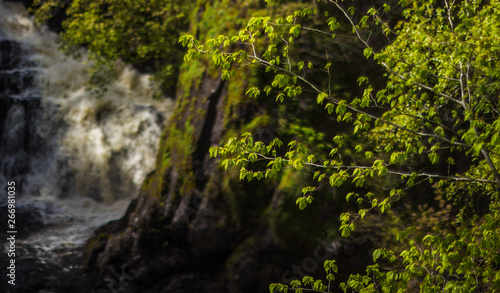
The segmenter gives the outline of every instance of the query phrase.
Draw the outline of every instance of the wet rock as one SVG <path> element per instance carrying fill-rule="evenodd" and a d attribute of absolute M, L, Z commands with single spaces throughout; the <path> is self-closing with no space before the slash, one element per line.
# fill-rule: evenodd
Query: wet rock
<path fill-rule="evenodd" d="M 15 206 L 16 215 L 15 222 L 15 229 L 17 233 L 16 237 L 22 239 L 28 237 L 32 233 L 41 229 L 48 224 L 47 223 L 46 220 L 48 216 L 54 212 L 55 207 L 47 206 L 42 206 L 35 203 L 16 203 Z M 3 223 L 7 223 L 8 219 L 8 213 L 5 212 L 0 214 L 0 221 Z M 2 199 L 2 203 L 0 206 L 0 210 L 6 211 L 8 207 L 6 199 Z"/>
<path fill-rule="evenodd" d="M 22 93 L 27 89 L 32 88 L 35 82 L 36 71 L 32 70 L 13 70 L 8 72 L 4 72 L 0 71 L 0 93 L 5 94 L 14 95 L 18 95 Z"/>
<path fill-rule="evenodd" d="M 19 67 L 23 59 L 24 54 L 21 49 L 21 45 L 18 42 L 10 40 L 0 40 L 0 71 L 5 70 L 13 69 Z"/>

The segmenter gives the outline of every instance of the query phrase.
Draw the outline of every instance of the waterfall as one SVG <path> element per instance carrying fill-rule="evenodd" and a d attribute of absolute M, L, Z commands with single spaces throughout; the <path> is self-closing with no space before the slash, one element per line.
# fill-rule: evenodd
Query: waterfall
<path fill-rule="evenodd" d="M 4 2 L 0 1 L 0 188 L 0 209 L 6 209 L 6 192 L 7 182 L 14 181 L 17 187 L 17 217 L 20 231 L 22 240 L 20 244 L 27 254 L 37 254 L 40 259 L 47 258 L 54 259 L 54 251 L 65 251 L 80 247 L 96 227 L 123 214 L 131 198 L 135 196 L 146 174 L 153 170 L 161 132 L 173 108 L 173 101 L 169 99 L 156 100 L 152 98 L 157 89 L 148 75 L 139 73 L 129 66 L 117 62 L 114 68 L 117 79 L 108 84 L 105 90 L 98 93 L 88 86 L 90 66 L 85 51 L 78 52 L 81 57 L 77 60 L 60 52 L 58 48 L 58 36 L 46 29 L 36 26 L 24 7 L 17 3 Z"/>
<path fill-rule="evenodd" d="M 3 33 L 0 74 L 0 91 L 2 107 L 0 117 L 5 131 L 2 135 L 2 174 L 12 176 L 21 183 L 23 194 L 46 197 L 87 197 L 111 203 L 118 199 L 134 195 L 145 176 L 154 166 L 158 140 L 166 117 L 173 105 L 170 100 L 157 101 L 152 98 L 154 90 L 147 75 L 141 75 L 128 66 L 116 64 L 118 79 L 107 87 L 107 91 L 99 96 L 87 86 L 89 66 L 85 56 L 80 62 L 57 51 L 57 35 L 34 26 L 23 6 L 4 2 L 0 8 L 0 29 Z M 17 148 L 17 154 L 9 154 L 5 148 Z M 20 120 L 21 107 L 25 110 L 24 119 Z M 16 123 L 14 127 L 5 123 Z M 17 166 L 12 169 L 12 162 Z"/>

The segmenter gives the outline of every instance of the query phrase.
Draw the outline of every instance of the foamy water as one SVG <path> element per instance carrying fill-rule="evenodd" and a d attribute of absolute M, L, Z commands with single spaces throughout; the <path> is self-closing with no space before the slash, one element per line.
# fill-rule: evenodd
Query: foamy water
<path fill-rule="evenodd" d="M 24 7 L 17 3 L 5 3 L 0 0 L 0 40 L 12 40 L 18 42 L 26 55 L 16 70 L 23 74 L 35 73 L 36 81 L 33 85 L 20 85 L 25 88 L 22 92 L 9 95 L 15 104 L 10 107 L 3 123 L 5 130 L 0 140 L 4 154 L 0 154 L 0 184 L 3 188 L 7 181 L 18 180 L 18 186 L 22 186 L 22 193 L 18 194 L 18 204 L 35 208 L 45 211 L 43 227 L 23 240 L 22 244 L 31 246 L 39 252 L 40 259 L 54 257 L 51 252 L 69 250 L 82 245 L 96 227 L 108 221 L 122 216 L 131 198 L 135 197 L 146 174 L 153 170 L 161 132 L 173 109 L 173 101 L 169 99 L 154 100 L 153 95 L 158 89 L 150 80 L 150 76 L 139 73 L 129 66 L 117 62 L 114 68 L 117 79 L 108 85 L 105 93 L 97 95 L 88 86 L 89 64 L 84 51 L 80 52 L 82 57 L 78 60 L 59 52 L 57 43 L 58 35 L 36 26 Z M 15 172 L 11 169 L 26 163 L 26 168 Z M 31 105 L 30 101 L 39 99 L 40 103 Z"/>

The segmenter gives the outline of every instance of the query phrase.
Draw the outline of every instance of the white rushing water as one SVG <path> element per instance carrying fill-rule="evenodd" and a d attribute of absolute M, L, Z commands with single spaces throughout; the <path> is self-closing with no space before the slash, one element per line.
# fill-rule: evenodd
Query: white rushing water
<path fill-rule="evenodd" d="M 129 66 L 117 63 L 115 69 L 118 79 L 109 84 L 105 93 L 98 95 L 88 87 L 89 67 L 84 50 L 80 61 L 59 52 L 57 42 L 58 36 L 44 28 L 37 27 L 23 6 L 17 3 L 5 3 L 0 0 L 0 40 L 12 40 L 19 44 L 25 55 L 15 69 L 3 70 L 2 75 L 17 72 L 23 76 L 36 76 L 34 85 L 21 84 L 22 91 L 9 93 L 9 100 L 13 101 L 6 114 L 3 123 L 4 131 L 0 133 L 0 184 L 3 191 L 7 181 L 15 181 L 20 188 L 17 205 L 40 210 L 43 215 L 44 228 L 31 234 L 24 242 L 43 252 L 49 252 L 82 245 L 96 227 L 110 220 L 122 216 L 131 198 L 135 196 L 146 174 L 153 170 L 161 132 L 173 109 L 173 101 L 169 99 L 154 100 L 155 86 L 150 80 L 150 76 L 139 73 Z M 32 101 L 38 101 L 40 105 L 29 106 Z M 20 78 L 19 83 L 28 83 L 27 79 Z"/>

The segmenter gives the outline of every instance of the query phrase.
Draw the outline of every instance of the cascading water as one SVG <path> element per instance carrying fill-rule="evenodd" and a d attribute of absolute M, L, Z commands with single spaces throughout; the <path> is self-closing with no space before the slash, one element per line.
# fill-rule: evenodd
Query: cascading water
<path fill-rule="evenodd" d="M 131 198 L 135 196 L 142 181 L 147 173 L 153 169 L 157 148 L 163 125 L 173 108 L 173 102 L 169 100 L 157 101 L 152 98 L 155 89 L 148 76 L 139 74 L 129 67 L 116 64 L 117 80 L 108 85 L 105 93 L 97 95 L 87 87 L 89 65 L 84 61 L 78 61 L 59 52 L 57 48 L 57 35 L 35 26 L 23 6 L 16 3 L 5 3 L 0 0 L 0 185 L 2 192 L 0 202 L 2 227 L 6 226 L 7 182 L 16 182 L 16 227 L 18 233 L 16 261 L 19 265 L 17 284 L 29 283 L 29 286 L 41 286 L 48 280 L 38 280 L 30 270 L 52 270 L 54 265 L 66 270 L 72 267 L 62 267 L 61 260 L 81 247 L 96 227 L 123 214 Z M 7 229 L 3 228 L 1 239 L 5 239 Z M 6 283 L 2 273 L 0 289 Z M 51 275 L 39 273 L 47 278 Z"/>

